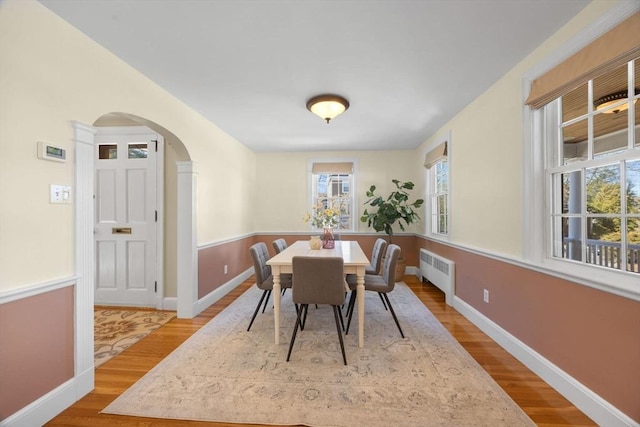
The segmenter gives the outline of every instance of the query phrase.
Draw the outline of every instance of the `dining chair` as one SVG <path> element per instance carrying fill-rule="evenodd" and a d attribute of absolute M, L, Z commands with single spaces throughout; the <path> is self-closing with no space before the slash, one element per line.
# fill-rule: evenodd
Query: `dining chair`
<path fill-rule="evenodd" d="M 285 250 L 288 246 L 285 240 L 286 239 L 281 238 L 273 241 L 272 244 L 276 254 L 278 254 Z"/>
<path fill-rule="evenodd" d="M 281 238 L 273 241 L 272 244 L 276 254 L 278 254 L 285 250 L 288 246 L 285 240 L 286 239 Z M 292 280 L 292 275 L 290 274 L 281 274 L 281 278 L 285 278 L 287 280 Z M 281 289 L 281 294 L 284 295 L 286 291 L 287 288 L 282 287 L 284 288 Z"/>
<path fill-rule="evenodd" d="M 379 237 L 376 241 L 372 250 L 371 261 L 370 265 L 365 267 L 365 274 L 377 275 L 381 274 L 382 261 L 384 257 L 385 250 L 387 246 L 387 241 Z M 349 282 L 355 282 L 355 275 L 349 274 L 347 278 Z M 383 305 L 386 311 L 387 309 L 386 303 L 381 293 L 379 294 Z"/>
<path fill-rule="evenodd" d="M 344 364 L 348 365 L 345 352 L 340 319 L 342 315 L 339 306 L 345 303 L 344 260 L 340 257 L 321 257 L 293 256 L 292 261 L 293 280 L 292 291 L 292 300 L 297 306 L 297 316 L 286 360 L 289 361 L 299 327 L 303 328 L 309 304 L 324 304 L 332 306 Z"/>
<path fill-rule="evenodd" d="M 262 295 L 254 312 L 247 330 L 248 332 L 250 330 L 253 323 L 264 300 L 264 305 L 262 311 L 264 313 L 270 296 L 273 289 L 273 276 L 271 272 L 271 267 L 266 264 L 266 261 L 270 258 L 266 244 L 263 242 L 258 242 L 250 247 L 250 253 L 253 261 L 256 286 L 263 291 Z M 280 283 L 283 290 L 291 287 L 292 283 L 291 276 L 282 275 L 280 279 Z"/>
<path fill-rule="evenodd" d="M 375 243 L 372 252 L 370 265 L 365 268 L 365 274 L 372 274 L 379 275 L 381 270 L 382 265 L 382 261 L 385 250 L 387 246 L 387 240 L 380 238 L 378 238 Z"/>
<path fill-rule="evenodd" d="M 383 265 L 381 275 L 377 275 L 365 274 L 364 281 L 365 291 L 370 291 L 377 292 L 386 303 L 386 305 L 391 313 L 403 339 L 404 334 L 388 297 L 388 293 L 392 292 L 395 286 L 395 272 L 397 263 L 401 250 L 399 246 L 391 243 L 387 248 Z M 351 290 L 351 294 L 348 306 L 347 315 L 348 316 L 345 334 L 348 334 L 349 329 L 354 310 L 357 292 L 356 285 L 356 278 L 349 276 L 347 282 Z"/>

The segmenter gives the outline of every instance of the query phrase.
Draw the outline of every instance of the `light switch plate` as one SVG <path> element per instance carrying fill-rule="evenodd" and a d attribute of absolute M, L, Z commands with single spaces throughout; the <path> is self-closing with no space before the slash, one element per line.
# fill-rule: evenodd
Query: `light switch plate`
<path fill-rule="evenodd" d="M 58 185 L 50 184 L 50 203 L 55 204 L 71 204 L 71 186 Z"/>

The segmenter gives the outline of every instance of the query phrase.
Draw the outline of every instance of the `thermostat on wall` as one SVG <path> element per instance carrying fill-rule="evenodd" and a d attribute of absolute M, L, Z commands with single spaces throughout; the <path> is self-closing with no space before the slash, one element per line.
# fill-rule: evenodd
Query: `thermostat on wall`
<path fill-rule="evenodd" d="M 37 155 L 39 159 L 48 160 L 62 162 L 66 162 L 66 150 L 60 147 L 55 146 L 38 140 L 37 145 Z"/>

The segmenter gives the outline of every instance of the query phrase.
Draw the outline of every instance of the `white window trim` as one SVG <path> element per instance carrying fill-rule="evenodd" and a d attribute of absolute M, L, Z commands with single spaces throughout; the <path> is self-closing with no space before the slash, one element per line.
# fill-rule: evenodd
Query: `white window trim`
<path fill-rule="evenodd" d="M 351 228 L 338 230 L 335 232 L 350 232 L 357 231 L 361 214 L 361 210 L 358 201 L 358 193 L 360 190 L 358 186 L 357 177 L 359 168 L 358 159 L 356 158 L 344 157 L 332 157 L 328 158 L 312 158 L 307 160 L 307 187 L 308 191 L 307 198 L 307 205 L 309 210 L 313 203 L 313 181 L 312 177 L 313 173 L 313 163 L 347 163 L 349 162 L 353 164 L 352 181 L 351 183 L 352 187 L 351 189 L 353 205 L 352 209 L 353 213 L 351 221 Z M 310 230 L 317 231 L 314 227 L 310 225 Z"/>
<path fill-rule="evenodd" d="M 522 255 L 524 260 L 542 269 L 547 270 L 557 275 L 587 286 L 638 301 L 640 301 L 640 292 L 638 288 L 638 277 L 630 274 L 588 265 L 574 263 L 570 261 L 555 259 L 547 255 L 553 240 L 552 231 L 549 220 L 551 209 L 551 194 L 547 195 L 549 177 L 545 175 L 545 157 L 549 155 L 544 144 L 538 143 L 543 137 L 545 119 L 542 110 L 534 110 L 524 104 L 528 97 L 532 81 L 608 31 L 640 8 L 640 4 L 633 2 L 620 2 L 591 27 L 586 29 L 546 58 L 523 76 L 522 84 L 523 126 L 523 182 Z M 544 230 L 543 234 L 535 230 Z"/>
<path fill-rule="evenodd" d="M 432 150 L 439 146 L 440 144 L 447 143 L 447 161 L 448 165 L 447 172 L 448 187 L 447 198 L 447 235 L 435 232 L 432 230 L 431 205 L 431 186 L 430 169 L 425 168 L 425 194 L 424 213 L 425 233 L 429 238 L 446 242 L 450 241 L 450 237 L 452 234 L 452 226 L 451 217 L 452 207 L 451 203 L 452 185 L 452 159 L 453 145 L 451 137 L 452 133 L 450 129 L 434 140 L 434 142 L 428 146 L 423 154 L 423 158 Z"/>

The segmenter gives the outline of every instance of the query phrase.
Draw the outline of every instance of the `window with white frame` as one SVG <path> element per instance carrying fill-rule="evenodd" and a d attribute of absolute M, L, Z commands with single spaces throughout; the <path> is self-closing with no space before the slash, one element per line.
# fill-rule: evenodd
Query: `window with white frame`
<path fill-rule="evenodd" d="M 430 221 L 428 221 L 428 232 L 434 235 L 445 237 L 449 235 L 449 224 L 450 220 L 449 213 L 449 164 L 447 151 L 450 141 L 447 139 L 439 144 L 432 150 L 427 153 L 425 163 L 427 170 L 427 192 L 426 199 L 429 200 L 429 210 Z"/>
<path fill-rule="evenodd" d="M 640 106 L 634 105 L 640 96 L 636 88 L 640 86 L 640 60 L 635 60 L 584 83 L 544 106 L 546 145 L 548 154 L 546 166 L 551 204 L 550 220 L 553 239 L 551 255 L 556 258 L 632 273 L 640 274 L 640 155 L 638 134 L 640 130 Z"/>
<path fill-rule="evenodd" d="M 637 29 L 640 22 L 640 13 L 621 3 L 615 13 L 577 37 L 561 53 L 566 59 L 530 80 L 531 90 L 526 102 L 532 109 L 525 112 L 525 120 L 531 127 L 531 137 L 525 137 L 523 256 L 590 286 L 635 299 L 639 298 L 640 250 L 640 102 L 640 60 L 638 56 Z M 586 46 L 576 52 L 571 46 Z"/>
<path fill-rule="evenodd" d="M 337 229 L 347 230 L 351 230 L 355 229 L 354 222 L 354 198 L 352 193 L 353 185 L 353 162 L 335 162 L 333 163 L 313 163 L 312 168 L 311 180 L 312 202 L 313 207 L 332 208 L 339 210 L 339 224 Z"/>

